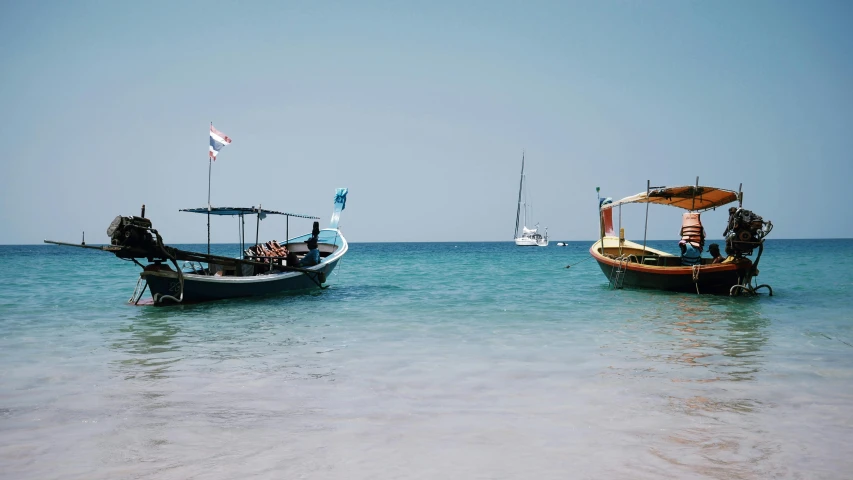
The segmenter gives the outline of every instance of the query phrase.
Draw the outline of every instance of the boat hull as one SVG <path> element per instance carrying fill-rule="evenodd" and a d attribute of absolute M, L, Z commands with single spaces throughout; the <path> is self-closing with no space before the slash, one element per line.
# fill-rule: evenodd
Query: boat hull
<path fill-rule="evenodd" d="M 339 257 L 310 269 L 307 273 L 290 271 L 244 277 L 199 275 L 184 273 L 183 296 L 180 303 L 192 303 L 224 299 L 270 295 L 280 293 L 301 291 L 321 288 L 322 283 L 332 272 L 340 259 Z M 139 275 L 146 281 L 155 304 L 175 302 L 167 297 L 179 297 L 181 289 L 178 272 L 160 270 L 158 271 L 144 271 Z"/>
<path fill-rule="evenodd" d="M 621 263 L 624 273 L 619 283 L 620 287 L 629 288 L 651 289 L 676 292 L 708 294 L 730 294 L 732 286 L 742 284 L 748 276 L 752 268 L 752 262 L 720 264 L 704 264 L 695 269 L 690 266 L 661 266 L 645 265 L 633 262 Z M 601 255 L 597 250 L 597 242 L 589 251 L 607 278 L 612 282 L 616 277 L 616 273 L 620 266 L 620 261 Z"/>
<path fill-rule="evenodd" d="M 547 239 L 541 238 L 539 239 L 527 237 L 520 237 L 515 239 L 515 244 L 518 246 L 539 246 L 544 247 L 548 246 L 549 242 Z"/>
<path fill-rule="evenodd" d="M 210 275 L 184 272 L 181 274 L 162 265 L 146 267 L 140 275 L 150 290 L 154 304 L 192 303 L 243 297 L 253 297 L 323 288 L 323 284 L 331 274 L 348 250 L 348 244 L 338 229 L 325 229 L 320 231 L 318 247 L 322 255 L 326 255 L 318 265 L 301 268 L 297 271 L 273 271 L 262 274 L 245 276 L 229 275 Z M 288 240 L 287 244 L 293 253 L 303 253 L 308 250 L 304 242 L 314 234 L 306 234 Z M 183 276 L 183 287 L 180 283 Z"/>

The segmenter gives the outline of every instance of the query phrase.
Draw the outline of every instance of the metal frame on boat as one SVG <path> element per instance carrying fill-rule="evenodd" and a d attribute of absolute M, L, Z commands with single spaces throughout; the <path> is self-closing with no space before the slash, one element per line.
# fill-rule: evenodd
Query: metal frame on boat
<path fill-rule="evenodd" d="M 697 178 L 696 185 L 675 187 L 652 187 L 648 181 L 646 191 L 614 202 L 599 197 L 600 238 L 590 247 L 590 253 L 608 278 L 612 288 L 634 287 L 681 292 L 723 294 L 756 294 L 758 290 L 766 288 L 772 296 L 770 285 L 756 285 L 754 281 L 759 272 L 757 267 L 763 252 L 764 238 L 772 228 L 772 223 L 742 208 L 743 193 L 740 187 L 737 192 L 716 187 L 700 186 Z M 705 240 L 698 213 L 737 201 L 739 207 L 730 207 L 728 225 L 724 233 L 728 258 L 721 263 L 712 263 L 712 259 L 699 258 L 696 264 L 684 266 L 682 257 L 647 247 L 648 205 L 652 203 L 672 206 L 686 210 L 698 224 L 698 228 L 688 236 L 684 230 L 682 241 L 692 241 L 700 251 Z M 646 222 L 642 245 L 626 240 L 621 225 L 621 206 L 629 203 L 646 203 Z M 615 234 L 613 227 L 613 210 L 619 208 L 619 236 Z M 756 247 L 759 251 L 754 262 L 747 258 Z"/>

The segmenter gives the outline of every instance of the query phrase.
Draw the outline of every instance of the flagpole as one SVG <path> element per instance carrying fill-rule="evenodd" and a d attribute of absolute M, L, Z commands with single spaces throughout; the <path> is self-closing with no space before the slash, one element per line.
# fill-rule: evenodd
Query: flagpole
<path fill-rule="evenodd" d="M 209 172 L 208 195 L 208 200 L 207 211 L 208 209 L 207 218 L 207 250 L 208 256 L 210 253 L 210 215 L 211 207 L 210 200 L 211 182 L 212 160 L 209 155 Z"/>
<path fill-rule="evenodd" d="M 210 217 L 212 208 L 211 203 L 211 187 L 212 163 L 215 159 L 217 152 L 223 147 L 231 143 L 231 139 L 227 136 L 214 128 L 211 121 L 210 126 L 210 138 L 209 161 L 208 184 L 208 222 L 207 226 L 208 232 L 207 250 L 210 255 Z"/>
<path fill-rule="evenodd" d="M 207 218 L 207 254 L 210 255 L 210 216 L 211 206 L 210 202 L 211 186 L 212 159 L 209 153 L 209 167 L 208 196 L 208 200 L 207 211 L 208 209 Z M 212 130 L 212 121 L 210 124 L 211 132 Z"/>

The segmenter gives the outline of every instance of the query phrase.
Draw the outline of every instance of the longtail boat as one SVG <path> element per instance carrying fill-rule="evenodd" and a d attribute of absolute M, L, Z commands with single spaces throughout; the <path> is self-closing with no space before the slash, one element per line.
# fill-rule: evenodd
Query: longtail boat
<path fill-rule="evenodd" d="M 129 303 L 138 304 L 146 289 L 150 291 L 154 305 L 198 302 L 231 298 L 266 295 L 285 292 L 325 288 L 324 283 L 347 251 L 349 246 L 338 226 L 341 211 L 345 208 L 347 189 L 341 188 L 336 191 L 334 209 L 329 228 L 321 229 L 315 220 L 311 232 L 288 239 L 280 244 L 276 241 L 258 242 L 259 221 L 269 215 L 315 219 L 319 217 L 288 213 L 256 207 L 205 207 L 180 211 L 218 216 L 239 216 L 241 255 L 235 258 L 211 254 L 207 253 L 188 251 L 165 245 L 159 232 L 153 228 L 151 220 L 145 217 L 144 204 L 140 216 L 117 216 L 106 231 L 110 239 L 110 245 L 86 245 L 44 240 L 45 243 L 99 250 L 112 253 L 120 259 L 132 261 L 142 269 Z M 255 244 L 245 248 L 245 215 L 254 215 L 257 219 Z"/>
<path fill-rule="evenodd" d="M 767 289 L 772 296 L 772 288 L 768 285 L 757 285 L 755 278 L 759 273 L 758 266 L 763 250 L 765 237 L 772 229 L 773 223 L 742 207 L 743 197 L 742 187 L 736 191 L 698 185 L 698 177 L 695 185 L 672 187 L 652 187 L 648 181 L 646 191 L 615 201 L 599 198 L 599 239 L 590 247 L 590 253 L 597 262 L 613 288 L 642 288 L 702 294 L 754 295 L 761 289 Z M 680 245 L 696 253 L 694 257 L 675 255 L 647 246 L 648 204 L 666 205 L 687 210 L 683 215 Z M 719 263 L 713 263 L 713 259 L 699 257 L 704 245 L 705 233 L 700 216 L 702 212 L 736 202 L 739 206 L 729 208 L 729 219 L 724 234 L 727 258 Z M 621 226 L 621 207 L 633 203 L 646 204 L 646 228 L 642 244 L 624 239 L 624 230 Z M 619 208 L 619 232 L 617 236 L 613 226 L 613 210 Z M 754 261 L 748 258 L 757 248 L 757 255 Z"/>

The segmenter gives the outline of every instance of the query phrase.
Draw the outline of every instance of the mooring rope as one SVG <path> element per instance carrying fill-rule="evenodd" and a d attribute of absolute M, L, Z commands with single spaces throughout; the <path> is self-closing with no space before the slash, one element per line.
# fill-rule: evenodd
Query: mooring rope
<path fill-rule="evenodd" d="M 698 283 L 701 264 L 697 264 L 692 266 L 692 275 L 693 279 L 696 289 L 696 294 L 700 294 L 698 286 Z"/>
<path fill-rule="evenodd" d="M 175 256 L 169 253 L 162 241 L 162 238 L 154 228 L 150 231 L 156 235 L 157 244 L 166 257 L 170 259 L 174 265 L 177 272 L 179 283 L 180 293 L 177 298 L 171 295 L 167 295 L 163 294 L 158 296 L 156 293 L 154 296 L 155 303 L 159 303 L 164 299 L 168 299 L 180 304 L 183 300 L 184 290 L 184 278 L 182 270 L 177 264 L 177 261 Z"/>
<path fill-rule="evenodd" d="M 592 258 L 594 257 L 590 256 L 584 259 L 577 262 L 573 264 L 568 265 L 564 268 L 569 268 L 583 262 Z"/>
<path fill-rule="evenodd" d="M 133 303 L 135 298 L 136 298 L 140 285 L 142 281 L 141 275 L 137 282 L 136 286 L 131 297 L 130 298 L 127 303 Z"/>
<path fill-rule="evenodd" d="M 851 344 L 843 340 L 837 338 L 833 338 L 821 332 L 819 332 L 820 334 L 828 339 L 832 340 L 836 340 L 847 345 L 851 347 L 853 347 L 853 344 Z"/>

